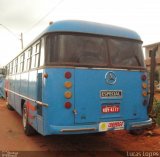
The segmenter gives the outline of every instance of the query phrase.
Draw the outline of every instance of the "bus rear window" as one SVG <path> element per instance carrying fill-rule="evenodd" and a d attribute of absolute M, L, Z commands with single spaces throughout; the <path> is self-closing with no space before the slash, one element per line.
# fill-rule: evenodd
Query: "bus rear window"
<path fill-rule="evenodd" d="M 106 65 L 106 52 L 105 41 L 103 38 L 97 37 L 84 36 L 76 35 L 57 35 L 59 36 L 55 36 L 55 40 L 51 39 L 50 38 L 50 42 L 51 40 L 56 42 L 56 49 L 54 52 L 49 50 L 50 52 L 50 57 L 48 57 L 50 61 L 50 63 L 71 64 L 84 65 L 98 65 L 96 66 L 102 65 L 102 66 Z M 50 44 L 50 49 L 53 49 L 51 45 Z M 51 53 L 55 53 L 56 54 L 51 54 Z"/>
<path fill-rule="evenodd" d="M 144 68 L 144 62 L 142 50 L 141 46 L 141 42 L 140 42 L 133 40 L 116 38 L 100 36 L 69 34 L 62 34 L 56 35 L 52 34 L 47 36 L 46 41 L 46 49 L 47 53 L 46 58 L 46 64 L 49 65 L 61 65 L 82 66 L 87 67 L 91 66 L 96 68 L 97 67 L 104 67 L 108 68 L 112 67 L 121 68 Z"/>
<path fill-rule="evenodd" d="M 112 65 L 126 67 L 131 66 L 140 67 L 138 66 L 144 67 L 144 60 L 141 45 L 142 44 L 134 41 L 115 39 L 109 39 L 108 41 L 108 45 L 109 49 L 110 57 Z"/>

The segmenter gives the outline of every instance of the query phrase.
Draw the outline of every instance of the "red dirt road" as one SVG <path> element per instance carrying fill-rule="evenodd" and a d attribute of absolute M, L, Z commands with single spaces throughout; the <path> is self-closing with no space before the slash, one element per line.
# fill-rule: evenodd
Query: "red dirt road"
<path fill-rule="evenodd" d="M 28 137 L 24 134 L 23 130 L 21 117 L 14 111 L 9 111 L 6 107 L 4 100 L 0 100 L 0 148 L 2 156 L 7 152 L 3 152 L 5 151 L 18 152 L 19 154 L 15 157 L 24 156 L 40 156 L 38 155 L 47 156 L 47 155 L 54 156 L 103 156 L 130 156 L 133 154 L 126 154 L 130 151 L 138 152 L 143 153 L 140 151 L 152 151 L 156 153 L 160 156 L 160 128 L 153 129 L 153 135 L 149 135 L 146 131 L 142 136 L 134 136 L 129 134 L 125 131 L 121 131 L 109 132 L 104 135 L 88 134 L 90 135 L 72 135 L 60 136 L 56 135 L 48 136 L 44 137 L 38 134 L 32 137 Z"/>

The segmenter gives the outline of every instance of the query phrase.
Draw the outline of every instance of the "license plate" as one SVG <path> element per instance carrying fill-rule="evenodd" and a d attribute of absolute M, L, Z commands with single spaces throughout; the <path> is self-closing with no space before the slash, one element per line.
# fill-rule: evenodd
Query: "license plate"
<path fill-rule="evenodd" d="M 113 105 L 102 105 L 102 113 L 116 113 L 120 112 L 120 106 L 116 104 L 111 104 Z"/>
<path fill-rule="evenodd" d="M 99 131 L 101 132 L 102 131 L 115 130 L 123 130 L 124 128 L 124 121 L 114 121 L 110 122 L 101 122 L 99 125 Z"/>
<path fill-rule="evenodd" d="M 100 97 L 103 98 L 122 98 L 122 90 L 101 90 L 100 93 Z"/>

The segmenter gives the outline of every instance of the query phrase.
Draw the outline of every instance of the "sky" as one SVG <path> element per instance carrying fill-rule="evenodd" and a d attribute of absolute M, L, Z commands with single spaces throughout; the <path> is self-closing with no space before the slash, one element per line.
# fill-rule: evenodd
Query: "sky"
<path fill-rule="evenodd" d="M 123 27 L 128 28 L 135 31 L 140 35 L 144 45 L 150 44 L 156 42 L 160 42 L 160 0 L 0 0 L 0 67 L 5 65 L 20 53 L 21 49 L 20 35 L 22 32 L 23 36 L 24 47 L 29 43 L 37 36 L 48 26 L 50 21 L 69 20 L 67 19 L 77 20 L 81 20 L 97 22 L 101 23 L 114 25 Z"/>

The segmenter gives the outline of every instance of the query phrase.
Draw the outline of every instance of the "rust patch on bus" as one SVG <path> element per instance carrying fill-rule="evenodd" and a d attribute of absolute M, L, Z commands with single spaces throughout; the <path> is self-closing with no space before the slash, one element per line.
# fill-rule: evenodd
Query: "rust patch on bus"
<path fill-rule="evenodd" d="M 28 111 L 31 110 L 32 111 L 36 111 L 36 107 L 34 106 L 29 102 L 26 103 Z"/>

